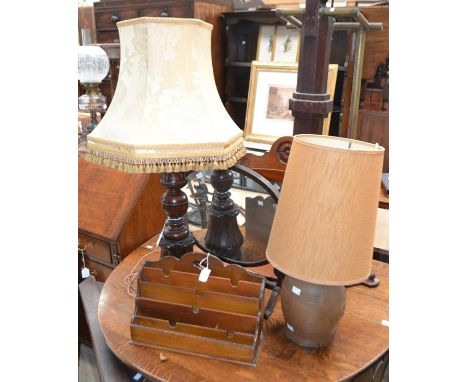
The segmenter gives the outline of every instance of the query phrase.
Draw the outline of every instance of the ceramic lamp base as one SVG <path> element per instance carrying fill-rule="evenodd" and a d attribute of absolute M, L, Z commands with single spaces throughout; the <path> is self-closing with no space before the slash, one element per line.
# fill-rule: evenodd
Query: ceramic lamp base
<path fill-rule="evenodd" d="M 344 286 L 327 286 L 309 283 L 287 276 L 286 276 L 282 284 L 281 295 L 281 303 L 286 326 L 285 331 L 288 338 L 295 343 L 301 346 L 306 347 L 318 348 L 327 346 L 333 340 L 337 326 L 344 312 L 345 306 L 346 295 Z"/>

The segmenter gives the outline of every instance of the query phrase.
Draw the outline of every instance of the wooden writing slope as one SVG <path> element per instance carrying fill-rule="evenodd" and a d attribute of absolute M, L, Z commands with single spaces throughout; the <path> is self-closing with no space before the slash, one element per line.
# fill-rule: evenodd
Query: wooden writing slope
<path fill-rule="evenodd" d="M 164 257 L 157 261 L 146 261 L 139 274 L 135 309 L 130 326 L 132 343 L 146 346 L 159 347 L 186 353 L 246 364 L 255 365 L 263 338 L 262 325 L 262 313 L 265 279 L 250 274 L 238 265 L 225 265 L 212 255 L 209 259 L 210 276 L 206 282 L 198 281 L 200 270 L 198 265 L 206 256 L 200 253 L 187 253 L 180 260 L 170 256 Z"/>

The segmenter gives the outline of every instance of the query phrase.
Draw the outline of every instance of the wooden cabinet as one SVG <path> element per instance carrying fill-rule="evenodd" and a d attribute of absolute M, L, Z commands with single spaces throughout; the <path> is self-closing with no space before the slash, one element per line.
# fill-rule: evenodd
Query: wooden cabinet
<path fill-rule="evenodd" d="M 95 276 L 98 281 L 105 281 L 110 273 L 121 260 L 135 249 L 143 242 L 160 232 L 165 220 L 165 215 L 161 208 L 160 200 L 164 189 L 159 183 L 160 174 L 128 174 L 93 164 L 85 160 L 84 155 L 79 155 L 78 189 L 78 244 L 80 248 L 84 248 L 86 265 Z"/>
<path fill-rule="evenodd" d="M 119 43 L 119 37 L 116 22 L 141 17 L 161 17 L 194 18 L 200 19 L 213 25 L 212 38 L 212 51 L 213 67 L 216 84 L 221 97 L 224 93 L 224 33 L 221 23 L 221 14 L 232 10 L 232 1 L 226 0 L 140 0 L 136 2 L 129 0 L 108 0 L 94 3 L 97 44 Z M 102 82 L 101 91 L 107 98 L 108 105 L 111 102 L 115 89 L 119 65 L 118 60 L 114 65 L 114 71 Z"/>
<path fill-rule="evenodd" d="M 226 36 L 225 65 L 225 92 L 224 96 L 225 106 L 231 117 L 240 128 L 244 129 L 251 64 L 251 61 L 256 60 L 257 44 L 260 25 L 277 25 L 282 23 L 281 19 L 277 18 L 273 11 L 269 10 L 260 10 L 258 11 L 244 11 L 228 12 L 223 14 L 223 18 Z"/>
<path fill-rule="evenodd" d="M 136 249 L 139 245 L 158 234 L 162 229 L 165 219 L 165 215 L 161 207 L 161 197 L 164 191 L 160 183 L 160 174 L 128 174 L 87 162 L 83 154 L 79 154 L 78 165 L 78 248 L 85 248 L 84 253 L 85 264 L 98 281 L 104 282 L 121 260 Z M 79 341 L 91 346 L 91 340 L 80 298 L 79 299 Z M 79 252 L 78 269 L 82 267 L 82 260 Z M 81 273 L 78 271 L 78 281 L 81 282 Z"/>

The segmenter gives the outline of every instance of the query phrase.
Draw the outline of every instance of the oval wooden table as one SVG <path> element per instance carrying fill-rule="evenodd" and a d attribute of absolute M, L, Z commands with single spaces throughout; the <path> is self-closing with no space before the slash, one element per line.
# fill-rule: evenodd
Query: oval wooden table
<path fill-rule="evenodd" d="M 135 268 L 137 272 L 144 260 L 158 260 L 159 254 L 146 247 L 155 243 L 155 239 L 151 239 L 123 260 L 110 275 L 104 285 L 99 302 L 98 318 L 108 346 L 123 362 L 152 380 L 165 381 L 303 381 L 332 381 L 347 380 L 363 371 L 388 352 L 389 328 L 382 324 L 382 320 L 388 320 L 388 264 L 374 260 L 372 269 L 380 280 L 380 285 L 375 288 L 368 288 L 361 285 L 348 288 L 345 313 L 338 327 L 334 341 L 327 348 L 318 350 L 302 348 L 289 341 L 284 333 L 284 322 L 279 299 L 272 315 L 265 324 L 265 336 L 256 367 L 248 366 L 135 345 L 130 343 L 130 322 L 134 309 L 134 297 L 128 294 L 124 279 Z M 271 265 L 251 269 L 258 273 L 272 275 Z"/>

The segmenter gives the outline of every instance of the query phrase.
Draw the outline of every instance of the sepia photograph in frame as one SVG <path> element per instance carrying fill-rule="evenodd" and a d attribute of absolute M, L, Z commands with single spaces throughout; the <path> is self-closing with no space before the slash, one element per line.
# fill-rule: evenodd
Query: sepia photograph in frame
<path fill-rule="evenodd" d="M 294 63 L 298 62 L 300 41 L 300 30 L 296 28 L 288 28 L 285 26 L 277 26 L 274 40 L 273 55 L 273 62 L 289 62 Z"/>
<path fill-rule="evenodd" d="M 274 60 L 273 59 L 275 40 L 275 34 L 276 26 L 272 25 L 261 25 L 259 29 L 259 33 L 257 47 L 257 56 L 256 54 L 257 61 L 262 61 L 266 62 Z"/>
<path fill-rule="evenodd" d="M 244 137 L 246 141 L 260 143 L 271 144 L 281 136 L 293 136 L 293 118 L 289 106 L 289 100 L 296 89 L 298 64 L 292 63 L 286 63 L 266 62 L 252 61 L 247 103 L 246 118 L 244 128 Z M 332 100 L 335 89 L 338 65 L 334 64 L 330 64 L 328 73 L 327 92 Z M 324 120 L 323 133 L 328 136 L 330 120 L 330 115 Z"/>
<path fill-rule="evenodd" d="M 297 64 L 293 63 L 282 63 L 253 61 L 252 62 L 247 103 L 246 117 L 244 129 L 244 137 L 246 141 L 261 143 L 271 144 L 278 138 L 282 136 L 292 135 L 293 127 L 293 119 L 289 107 L 289 99 L 295 90 L 297 82 Z"/>

